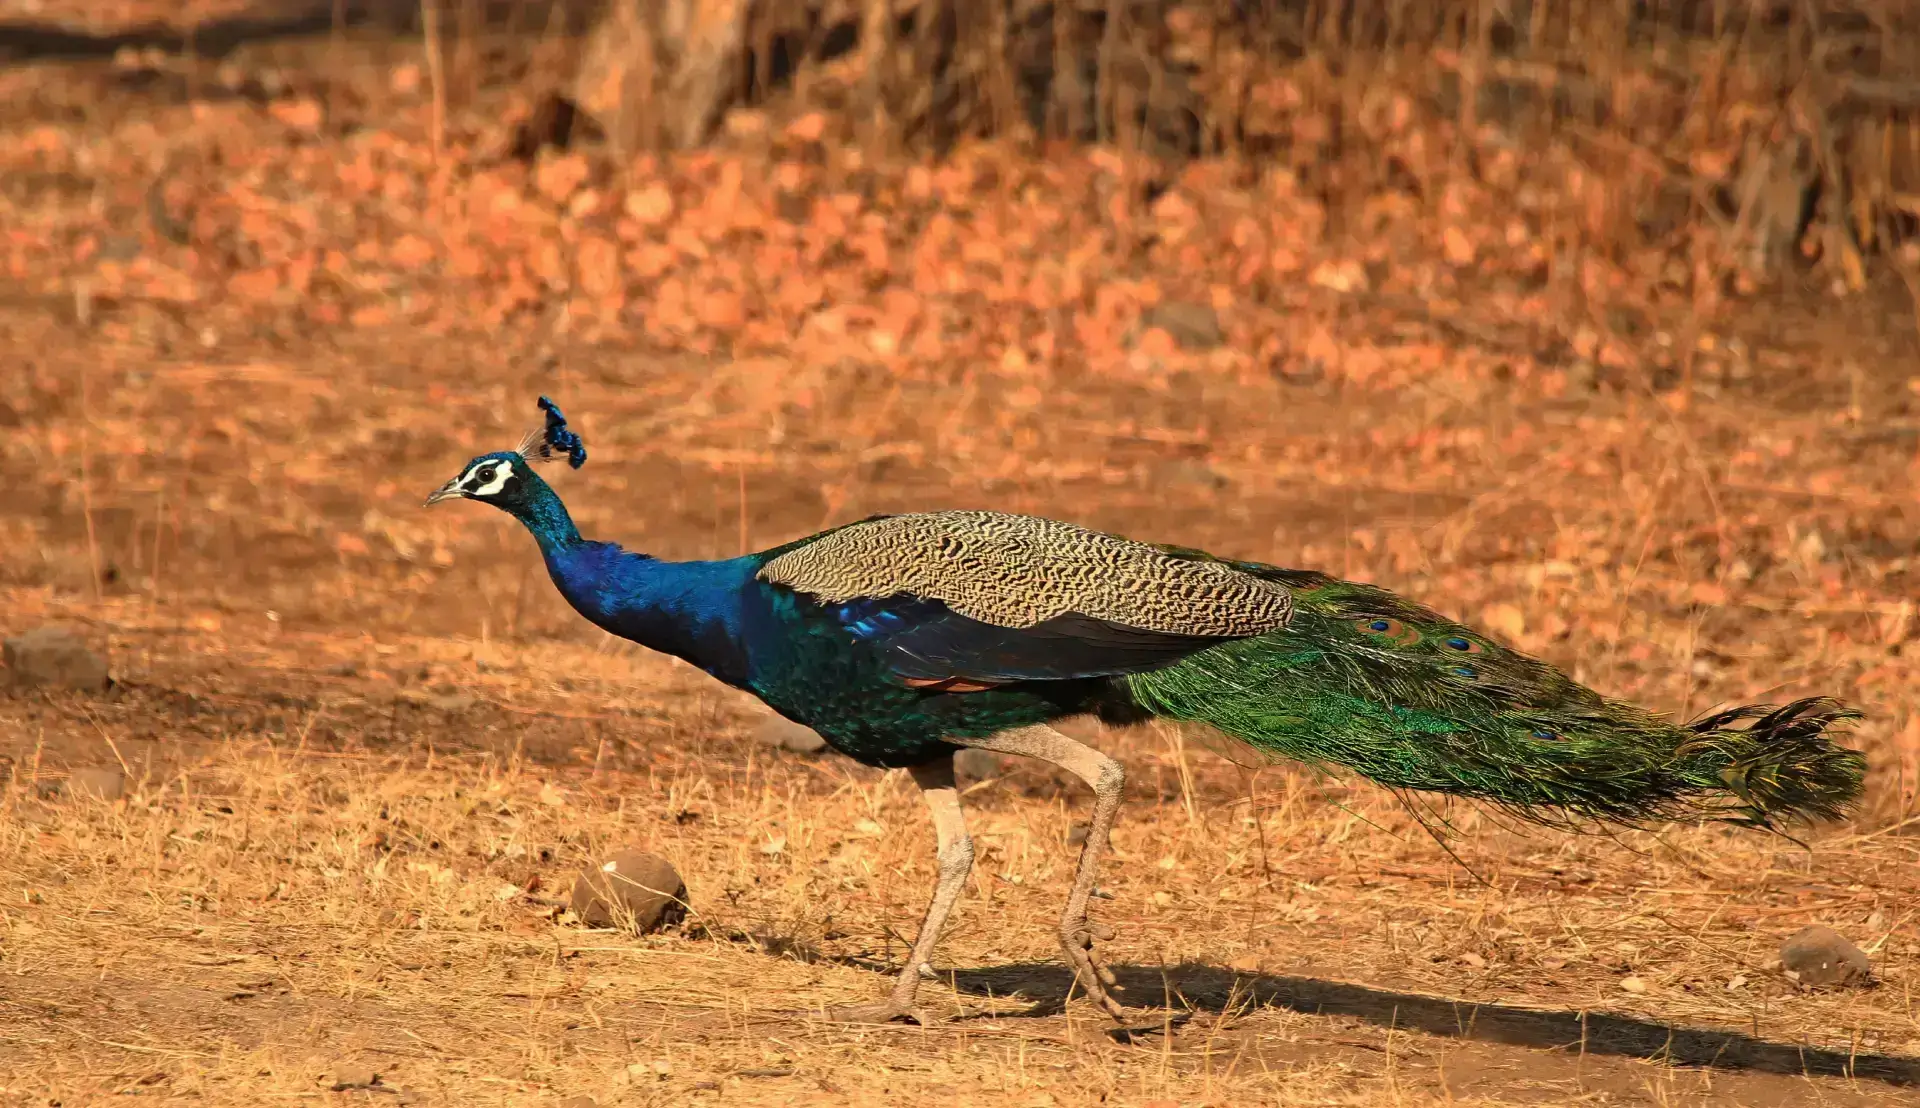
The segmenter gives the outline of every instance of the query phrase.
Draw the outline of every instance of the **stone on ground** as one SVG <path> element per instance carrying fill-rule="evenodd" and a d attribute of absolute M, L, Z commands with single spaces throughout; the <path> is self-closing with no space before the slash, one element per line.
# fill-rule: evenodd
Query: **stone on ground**
<path fill-rule="evenodd" d="M 91 799 L 110 803 L 124 797 L 126 790 L 126 775 L 119 766 L 94 766 L 75 769 L 69 775 L 66 787 L 67 794 L 76 799 Z"/>
<path fill-rule="evenodd" d="M 761 720 L 752 731 L 754 740 L 765 745 L 804 754 L 816 753 L 826 748 L 827 743 L 816 731 L 777 715 L 769 715 Z"/>
<path fill-rule="evenodd" d="M 958 752 L 954 757 L 954 767 L 958 776 L 976 782 L 999 776 L 1002 771 L 1001 756 L 990 751 L 973 748 L 966 748 Z"/>
<path fill-rule="evenodd" d="M 1783 943 L 1780 951 L 1781 967 L 1803 985 L 1824 986 L 1864 983 L 1870 976 L 1870 962 L 1867 955 L 1856 946 L 1831 928 L 1821 925 L 1813 925 L 1802 929 Z"/>
<path fill-rule="evenodd" d="M 1224 333 L 1217 313 L 1210 305 L 1185 301 L 1163 301 L 1145 311 L 1143 322 L 1150 327 L 1158 327 L 1166 331 L 1183 350 L 1203 350 L 1218 347 L 1224 342 Z"/>
<path fill-rule="evenodd" d="M 332 1091 L 343 1091 L 373 1088 L 380 1084 L 380 1074 L 372 1067 L 358 1063 L 344 1063 L 335 1067 L 332 1074 Z"/>
<path fill-rule="evenodd" d="M 674 866 L 658 855 L 636 850 L 626 850 L 613 854 L 597 866 L 584 870 L 576 880 L 569 905 L 573 914 L 589 927 L 629 926 L 641 934 L 675 924 L 685 917 L 686 886 Z"/>
<path fill-rule="evenodd" d="M 4 640 L 4 656 L 8 682 L 17 687 L 48 687 L 97 691 L 108 687 L 108 673 L 105 661 L 90 649 L 77 633 L 67 628 L 47 625 Z"/>

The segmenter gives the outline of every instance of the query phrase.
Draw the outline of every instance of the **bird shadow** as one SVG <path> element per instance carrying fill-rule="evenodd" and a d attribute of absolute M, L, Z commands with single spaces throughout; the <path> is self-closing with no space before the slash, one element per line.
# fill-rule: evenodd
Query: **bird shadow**
<path fill-rule="evenodd" d="M 1737 1031 L 1681 1026 L 1616 1014 L 1527 1008 L 1467 1001 L 1300 976 L 1247 974 L 1202 964 L 1186 963 L 1164 967 L 1115 966 L 1118 999 L 1133 1007 L 1212 1012 L 1272 1006 L 1315 1015 L 1348 1017 L 1399 1030 L 1417 1030 L 1436 1036 L 1574 1053 L 1624 1056 L 1678 1066 L 1776 1074 L 1864 1078 L 1898 1086 L 1920 1086 L 1920 1058 L 1876 1053 L 1846 1052 L 1760 1038 Z M 1069 996 L 1071 977 L 1063 967 L 1042 962 L 949 971 L 939 974 L 962 995 L 1024 999 L 1035 1003 L 1034 1015 L 1059 1010 Z M 1121 1038 L 1138 1033 L 1120 1030 Z"/>
<path fill-rule="evenodd" d="M 1456 999 L 1301 976 L 1246 973 L 1196 962 L 1164 966 L 1114 965 L 1116 998 L 1136 1009 L 1160 1008 L 1166 1016 L 1109 1032 L 1119 1041 L 1136 1041 L 1156 1032 L 1173 1030 L 1197 1012 L 1219 1014 L 1272 1006 L 1317 1016 L 1343 1016 L 1401 1031 L 1414 1030 L 1441 1037 L 1578 1054 L 1621 1056 L 1673 1066 L 1794 1076 L 1825 1076 L 1873 1080 L 1900 1087 L 1920 1086 L 1920 1058 L 1872 1052 L 1848 1052 L 1767 1039 L 1733 1030 L 1683 1026 L 1611 1013 L 1529 1008 Z M 1025 1012 L 993 1012 L 992 1018 L 1040 1017 L 1061 1012 L 1077 987 L 1066 967 L 1053 963 L 1016 963 L 1001 966 L 940 971 L 937 977 L 964 996 L 1028 1002 Z M 728 941 L 749 943 L 774 956 L 890 974 L 898 973 L 898 965 L 873 955 L 829 955 L 808 942 L 790 937 L 739 931 L 709 935 Z"/>

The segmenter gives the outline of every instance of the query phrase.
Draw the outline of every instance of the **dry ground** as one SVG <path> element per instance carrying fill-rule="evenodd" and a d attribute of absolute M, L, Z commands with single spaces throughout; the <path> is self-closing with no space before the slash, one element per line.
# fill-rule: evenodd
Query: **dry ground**
<path fill-rule="evenodd" d="M 1437 320 L 1393 300 L 1313 292 L 1294 357 L 1278 368 L 1153 355 L 1078 374 L 996 357 L 946 373 L 820 360 L 775 348 L 729 360 L 584 339 L 543 320 L 435 335 L 368 316 L 351 329 L 187 303 L 78 299 L 33 246 L 0 287 L 0 502 L 0 632 L 74 622 L 111 656 L 119 684 L 103 696 L 17 692 L 0 697 L 0 751 L 12 768 L 0 808 L 0 1103 L 78 1105 L 138 1097 L 195 1103 L 648 1104 L 1897 1104 L 1920 1084 L 1920 799 L 1920 626 L 1920 400 L 1910 302 L 1898 285 L 1839 302 L 1782 294 L 1726 322 L 1713 349 L 1748 367 L 1680 410 L 1632 382 L 1595 383 L 1500 338 L 1500 303 Z M 1474 621 L 1615 693 L 1688 715 L 1725 702 L 1831 692 L 1861 704 L 1873 780 L 1860 817 L 1794 842 L 1710 827 L 1584 839 L 1512 828 L 1461 808 L 1447 849 L 1380 791 L 1283 767 L 1250 770 L 1159 730 L 1097 736 L 1133 770 L 1102 909 L 1129 1000 L 1186 1021 L 1125 1043 L 1066 988 L 1050 939 L 1083 795 L 1018 764 L 968 793 L 981 861 L 937 962 L 933 1006 L 965 1017 L 930 1028 L 843 1029 L 808 1013 L 879 991 L 932 882 L 931 831 L 902 777 L 756 746 L 753 705 L 683 666 L 608 639 L 566 611 L 511 522 L 472 504 L 422 511 L 418 501 L 474 454 L 516 442 L 541 391 L 557 396 L 586 435 L 594 460 L 557 480 L 586 532 L 674 558 L 728 555 L 876 511 L 966 505 L 1045 512 L 1129 534 L 1371 578 Z M 622 844 L 665 853 L 687 876 L 692 915 L 685 931 L 644 938 L 574 927 L 553 906 L 580 865 Z M 1875 989 L 1801 992 L 1768 964 L 1782 938 L 1813 921 L 1834 925 L 1875 955 Z M 83 160 L 9 209 L 78 226 L 99 219 Z M 137 786 L 112 805 L 58 796 L 74 767 L 125 764 Z M 1361 374 L 1339 351 L 1391 364 L 1405 347 L 1424 372 Z M 331 1092 L 335 1074 L 364 1065 L 382 1075 L 377 1091 Z"/>
<path fill-rule="evenodd" d="M 923 438 L 848 448 L 831 421 L 790 426 L 781 445 L 727 453 L 687 410 L 727 384 L 732 368 L 583 353 L 562 386 L 530 377 L 498 349 L 349 345 L 215 361 L 140 359 L 13 313 L 9 341 L 38 350 L 44 382 L 89 380 L 92 424 L 178 445 L 178 469 L 95 461 L 91 504 L 104 584 L 93 598 L 78 476 L 50 460 L 48 441 L 83 433 L 78 397 L 10 429 L 6 630 L 76 620 L 112 652 L 121 685 L 103 698 L 22 695 L 0 702 L 14 778 L 4 809 L 4 1081 L 18 1103 L 79 1103 L 115 1091 L 234 1104 L 319 1096 L 338 1065 L 368 1063 L 404 1095 L 432 1103 L 521 1103 L 585 1093 L 603 1102 L 910 1103 L 957 1095 L 1004 1103 L 1295 1102 L 1895 1103 L 1916 1077 L 1915 962 L 1911 653 L 1847 643 L 1861 615 L 1810 606 L 1789 571 L 1734 612 L 1671 606 L 1651 565 L 1635 595 L 1623 578 L 1667 529 L 1647 506 L 1515 478 L 1544 464 L 1523 454 L 1430 490 L 1316 486 L 1245 466 L 1205 480 L 983 483 Z M 472 452 L 514 438 L 518 391 L 562 391 L 597 453 L 562 484 L 588 529 L 683 557 L 772 542 L 831 519 L 910 504 L 1001 504 L 1374 577 L 1466 613 L 1512 602 L 1527 622 L 1594 609 L 1627 626 L 1618 646 L 1572 630 L 1547 655 L 1665 706 L 1830 689 L 1863 701 L 1876 788 L 1862 821 L 1792 843 L 1711 828 L 1611 839 L 1510 832 L 1462 812 L 1455 861 L 1380 794 L 1274 768 L 1252 773 L 1158 732 L 1107 736 L 1135 774 L 1105 910 L 1132 999 L 1200 1013 L 1171 1035 L 1120 1045 L 1079 1001 L 1055 1015 L 1020 1015 L 1061 997 L 1047 926 L 1066 882 L 1077 792 L 1018 766 L 970 794 L 983 860 L 938 963 L 961 1005 L 998 1011 L 931 1029 L 842 1030 L 806 1012 L 878 990 L 931 880 L 930 831 L 900 776 L 757 748 L 750 705 L 683 666 L 608 641 L 562 609 L 522 535 L 477 507 L 422 513 L 417 500 Z M 1307 445 L 1357 480 L 1392 484 L 1404 459 L 1370 446 L 1379 430 L 1550 419 L 1503 396 L 1408 404 L 1275 388 L 1250 405 L 1238 388 L 1159 423 Z M 545 903 L 594 852 L 624 843 L 664 852 L 687 873 L 697 929 L 647 940 L 563 926 Z M 1873 949 L 1883 983 L 1872 991 L 1802 994 L 1766 966 L 1779 939 L 1820 920 Z M 1619 545 L 1555 569 L 1488 551 L 1532 514 L 1616 529 Z M 1033 423 L 1092 428 L 1164 400 L 1117 386 L 1049 397 Z M 143 783 L 119 805 L 37 799 L 36 786 L 75 766 L 119 761 Z M 1594 400 L 1583 418 L 1639 451 L 1680 453 L 1671 425 Z M 1088 438 L 974 445 L 975 458 L 1121 457 L 1128 444 Z M 272 517 L 310 512 L 392 545 L 358 557 Z M 1738 409 L 1744 435 L 1795 435 L 1825 420 L 1751 405 Z M 225 410 L 239 426 L 218 444 L 169 430 Z M 1394 535 L 1432 545 L 1434 569 L 1394 568 Z M 1375 553 L 1336 540 L 1371 496 Z M 369 421 L 419 428 L 386 451 L 365 446 Z M 861 456 L 898 457 L 924 442 L 924 460 L 888 473 Z M 157 580 L 150 565 L 155 512 L 164 512 Z M 935 390 L 897 409 L 940 411 Z"/>

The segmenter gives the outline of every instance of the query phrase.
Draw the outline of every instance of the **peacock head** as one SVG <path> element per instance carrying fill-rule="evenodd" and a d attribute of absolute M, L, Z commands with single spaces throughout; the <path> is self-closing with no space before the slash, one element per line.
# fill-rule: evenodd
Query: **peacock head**
<path fill-rule="evenodd" d="M 458 475 L 436 491 L 425 502 L 429 506 L 446 500 L 464 498 L 491 504 L 525 519 L 545 492 L 550 498 L 551 492 L 532 467 L 563 457 L 576 469 L 584 464 L 587 454 L 580 436 L 568 427 L 565 417 L 551 400 L 542 395 L 538 404 L 545 416 L 544 425 L 527 436 L 517 450 L 484 454 L 470 460 Z"/>

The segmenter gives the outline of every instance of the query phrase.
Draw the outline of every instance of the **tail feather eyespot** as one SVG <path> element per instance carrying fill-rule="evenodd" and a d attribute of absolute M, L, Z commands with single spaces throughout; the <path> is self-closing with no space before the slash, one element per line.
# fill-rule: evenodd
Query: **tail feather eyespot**
<path fill-rule="evenodd" d="M 1417 629 L 1400 620 L 1387 617 L 1369 617 L 1354 621 L 1356 629 L 1367 635 L 1400 645 L 1411 646 L 1421 641 L 1421 634 Z"/>

